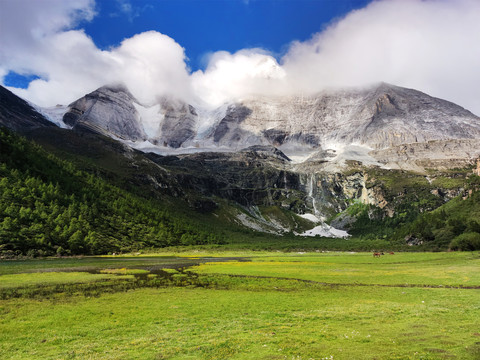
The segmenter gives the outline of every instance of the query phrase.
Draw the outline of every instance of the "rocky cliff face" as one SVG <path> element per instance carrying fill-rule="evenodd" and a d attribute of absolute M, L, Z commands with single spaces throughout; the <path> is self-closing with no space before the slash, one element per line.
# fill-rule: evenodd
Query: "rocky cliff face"
<path fill-rule="evenodd" d="M 302 156 L 315 154 L 310 160 L 326 162 L 342 152 L 350 145 L 362 146 L 366 153 L 373 148 L 369 156 L 388 167 L 398 166 L 408 160 L 411 170 L 420 167 L 414 162 L 425 158 L 443 160 L 474 157 L 479 155 L 471 149 L 471 141 L 480 138 L 480 118 L 452 103 L 432 97 L 418 91 L 382 83 L 365 89 L 349 89 L 325 91 L 314 96 L 270 97 L 247 99 L 239 103 L 227 104 L 218 109 L 210 110 L 195 107 L 177 99 L 167 98 L 159 99 L 158 103 L 148 106 L 139 104 L 124 87 L 103 87 L 71 104 L 64 118 L 65 123 L 75 127 L 85 126 L 105 134 L 131 141 L 132 147 L 143 148 L 145 139 L 150 142 L 150 149 L 162 154 L 207 151 L 237 151 L 253 145 L 269 145 L 277 147 L 288 156 Z M 361 158 L 350 157 L 351 160 L 366 161 Z M 446 146 L 436 146 L 442 143 Z"/>
<path fill-rule="evenodd" d="M 106 135 L 113 136 L 121 139 L 139 141 L 147 139 L 145 133 L 139 122 L 139 116 L 133 104 L 135 100 L 128 90 L 122 86 L 109 87 L 103 87 L 89 94 L 69 105 L 69 109 L 64 115 L 63 120 L 66 124 L 74 128 L 85 127 Z"/>
<path fill-rule="evenodd" d="M 235 112 L 228 115 L 243 120 L 233 122 L 224 136 L 243 133 L 245 138 L 258 137 L 257 141 L 271 144 L 278 147 L 289 155 L 296 149 L 301 151 L 333 149 L 339 149 L 354 144 L 377 150 L 388 149 L 408 144 L 465 139 L 476 139 L 480 137 L 480 119 L 468 111 L 452 103 L 431 97 L 418 91 L 385 84 L 381 84 L 369 89 L 357 89 L 325 92 L 309 97 L 267 98 L 244 101 L 235 108 L 241 109 L 237 117 Z M 468 145 L 458 143 L 457 149 L 464 153 L 468 150 Z M 422 158 L 422 154 L 414 152 L 409 157 L 418 159 Z M 379 152 L 373 152 L 373 158 Z M 246 109 L 250 110 L 246 117 Z"/>
<path fill-rule="evenodd" d="M 166 147 L 177 148 L 187 141 L 195 137 L 196 126 L 198 115 L 194 107 L 178 100 L 166 99 L 162 99 L 160 108 L 163 114 L 163 120 L 159 125 L 158 131 L 150 140 L 155 144 Z"/>

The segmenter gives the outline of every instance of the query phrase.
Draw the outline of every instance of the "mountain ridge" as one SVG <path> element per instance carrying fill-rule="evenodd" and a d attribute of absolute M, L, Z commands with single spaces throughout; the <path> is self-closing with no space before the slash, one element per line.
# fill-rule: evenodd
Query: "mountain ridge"
<path fill-rule="evenodd" d="M 416 90 L 404 88 L 384 83 L 366 88 L 351 88 L 325 91 L 311 96 L 261 97 L 226 104 L 213 110 L 205 110 L 179 100 L 165 97 L 148 108 L 139 103 L 124 86 L 102 87 L 69 105 L 63 121 L 74 127 L 84 126 L 106 135 L 121 139 L 139 150 L 156 152 L 162 154 L 173 154 L 210 151 L 236 151 L 255 145 L 275 146 L 292 159 L 306 159 L 314 153 L 317 159 L 330 150 L 339 153 L 345 153 L 344 148 L 352 145 L 364 147 L 365 153 L 372 157 L 380 152 L 403 145 L 442 141 L 480 138 L 480 118 L 461 107 L 445 100 L 435 98 Z M 386 166 L 394 166 L 402 161 L 402 156 L 394 156 Z M 468 153 L 467 149 L 459 149 L 459 157 Z M 328 156 L 323 159 L 327 162 L 333 157 Z M 413 151 L 411 157 L 417 160 Z"/>
<path fill-rule="evenodd" d="M 480 148 L 477 139 L 447 139 L 405 144 L 375 150 L 352 144 L 340 149 L 326 149 L 316 145 L 308 134 L 281 134 L 272 131 L 268 134 L 279 143 L 287 139 L 302 150 L 314 149 L 307 161 L 297 162 L 278 144 L 256 144 L 243 148 L 205 148 L 196 148 L 197 153 L 171 154 L 167 156 L 134 150 L 128 145 L 133 142 L 122 139 L 111 132 L 120 122 L 122 111 L 111 113 L 104 120 L 111 128 L 104 127 L 100 116 L 89 122 L 90 108 L 82 106 L 88 102 L 101 108 L 93 111 L 97 115 L 106 111 L 105 104 L 120 107 L 125 103 L 129 104 L 133 97 L 121 89 L 104 88 L 89 98 L 81 100 L 72 121 L 72 129 L 53 126 L 40 114 L 27 115 L 36 110 L 27 103 L 10 95 L 1 99 L 0 124 L 10 127 L 13 122 L 20 133 L 63 159 L 74 162 L 79 168 L 140 197 L 183 207 L 187 216 L 215 221 L 216 225 L 247 229 L 281 235 L 301 235 L 345 236 L 344 229 L 356 235 L 381 236 L 400 236 L 402 229 L 422 213 L 431 211 L 457 196 L 468 198 L 476 186 L 469 185 L 473 177 L 472 166 Z M 241 137 L 247 135 L 246 141 L 238 142 L 239 147 L 259 139 L 242 126 L 266 108 L 244 107 L 238 120 L 235 106 L 226 106 L 216 112 L 212 127 L 186 121 L 185 128 L 195 129 L 197 137 L 213 142 L 217 130 L 217 141 L 231 134 Z M 395 117 L 402 108 L 399 96 L 377 96 L 381 90 L 370 95 L 371 112 L 381 124 Z M 179 115 L 193 118 L 203 116 L 201 112 L 180 101 L 165 98 L 163 106 L 171 111 L 166 123 L 175 125 Z M 395 169 L 386 169 L 392 162 L 393 157 L 402 165 Z M 11 108 L 16 108 L 21 121 L 10 115 Z M 130 120 L 141 121 L 137 114 L 127 113 Z M 401 167 L 408 163 L 416 171 L 407 171 Z M 340 231 L 326 224 L 329 218 Z M 452 111 L 464 113 L 459 107 L 453 106 Z M 467 131 L 459 133 L 459 137 L 471 134 Z M 427 234 L 426 241 L 437 236 Z M 330 101 L 338 101 L 340 97 L 332 97 Z M 301 148 L 303 140 L 309 146 Z M 323 102 L 317 99 L 306 100 L 313 102 Z M 34 206 L 25 199 L 27 207 Z M 32 122 L 24 124 L 25 118 Z"/>

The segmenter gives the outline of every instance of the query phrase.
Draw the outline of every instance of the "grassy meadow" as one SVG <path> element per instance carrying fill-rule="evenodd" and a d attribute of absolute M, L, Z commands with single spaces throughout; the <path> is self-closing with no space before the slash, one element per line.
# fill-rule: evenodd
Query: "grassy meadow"
<path fill-rule="evenodd" d="M 268 252 L 196 253 L 175 253 L 129 257 L 76 258 L 4 261 L 0 263 L 0 359 L 325 359 L 480 359 L 480 256 L 479 252 L 459 253 L 396 253 L 374 258 L 371 253 L 290 253 Z"/>

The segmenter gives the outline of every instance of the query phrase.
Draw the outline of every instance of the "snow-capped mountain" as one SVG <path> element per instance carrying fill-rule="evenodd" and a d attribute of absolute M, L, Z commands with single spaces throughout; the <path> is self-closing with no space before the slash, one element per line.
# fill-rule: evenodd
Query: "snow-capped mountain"
<path fill-rule="evenodd" d="M 228 221 L 262 231 L 278 233 L 292 231 L 306 235 L 343 236 L 347 234 L 325 225 L 325 219 L 342 212 L 352 204 L 368 204 L 379 210 L 371 216 L 391 217 L 414 199 L 426 199 L 419 211 L 428 211 L 456 196 L 469 196 L 464 185 L 472 173 L 472 167 L 480 168 L 480 119 L 461 107 L 416 91 L 385 84 L 381 84 L 367 89 L 348 89 L 325 92 L 309 97 L 261 97 L 226 104 L 213 110 L 165 97 L 147 106 L 138 102 L 124 86 L 103 87 L 85 96 L 66 107 L 39 109 L 0 87 L 0 124 L 68 157 L 76 159 L 89 170 L 109 178 L 120 178 L 119 183 L 141 188 L 149 193 L 183 199 L 196 211 L 211 212 L 221 205 L 228 208 Z M 354 219 L 347 213 L 338 218 L 333 226 L 344 231 Z M 297 219 L 297 214 L 310 222 L 313 230 Z M 272 205 L 280 211 L 270 212 Z M 132 147 L 145 150 L 135 152 Z M 459 171 L 444 169 L 464 168 Z"/>
<path fill-rule="evenodd" d="M 147 106 L 138 102 L 124 86 L 105 86 L 70 104 L 63 118 L 65 123 L 74 127 L 87 127 L 107 135 L 127 141 L 133 147 L 162 154 L 207 151 L 236 151 L 254 145 L 273 145 L 292 158 L 321 160 L 336 157 L 365 161 L 366 157 L 376 154 L 371 160 L 382 159 L 384 163 L 391 161 L 391 157 L 385 161 L 382 151 L 404 145 L 465 139 L 480 139 L 480 118 L 461 107 L 450 102 L 432 97 L 419 91 L 382 83 L 368 88 L 358 88 L 324 91 L 313 96 L 259 97 L 226 104 L 214 110 L 205 109 L 173 98 L 162 98 L 155 104 Z M 414 159 L 420 153 L 411 152 Z M 420 156 L 430 156 L 424 152 Z"/>

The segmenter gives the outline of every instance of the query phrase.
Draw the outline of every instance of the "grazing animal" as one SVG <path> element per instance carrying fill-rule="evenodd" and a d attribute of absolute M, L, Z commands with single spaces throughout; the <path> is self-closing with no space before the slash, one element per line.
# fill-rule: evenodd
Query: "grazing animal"
<path fill-rule="evenodd" d="M 380 257 L 381 255 L 381 253 L 375 252 L 373 253 L 373 257 Z"/>
<path fill-rule="evenodd" d="M 394 252 L 389 252 L 390 255 L 394 255 Z"/>

